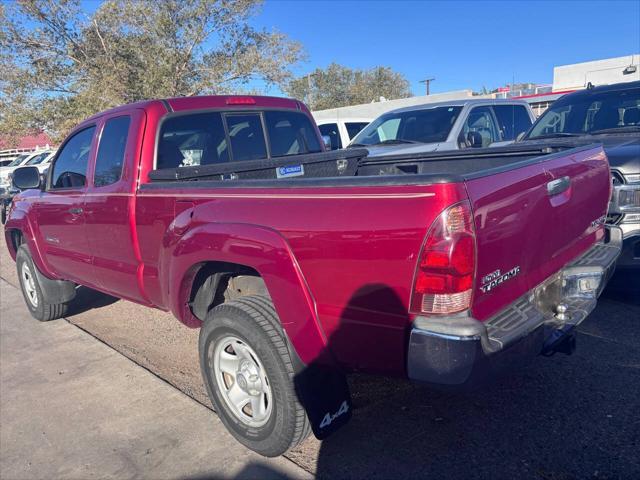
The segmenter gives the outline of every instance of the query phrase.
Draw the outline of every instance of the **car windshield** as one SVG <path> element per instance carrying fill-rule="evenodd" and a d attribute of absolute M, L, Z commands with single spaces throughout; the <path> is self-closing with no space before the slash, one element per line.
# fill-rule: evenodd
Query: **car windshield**
<path fill-rule="evenodd" d="M 49 152 L 45 152 L 41 154 L 34 157 L 25 164 L 27 165 L 36 165 L 41 163 L 49 156 Z"/>
<path fill-rule="evenodd" d="M 17 157 L 7 166 L 12 167 L 17 166 L 21 164 L 22 162 L 28 155 L 21 155 Z"/>
<path fill-rule="evenodd" d="M 357 135 L 353 141 L 352 145 L 369 145 L 403 143 L 433 143 L 446 141 L 449 134 L 462 108 L 458 106 L 443 106 L 432 108 L 418 109 L 409 111 L 393 112 L 382 115 L 372 122 Z"/>
<path fill-rule="evenodd" d="M 528 139 L 582 135 L 589 134 L 601 134 L 640 130 L 640 88 L 612 91 L 590 94 L 581 93 L 574 97 L 570 95 L 555 102 L 536 122 L 526 137 Z"/>

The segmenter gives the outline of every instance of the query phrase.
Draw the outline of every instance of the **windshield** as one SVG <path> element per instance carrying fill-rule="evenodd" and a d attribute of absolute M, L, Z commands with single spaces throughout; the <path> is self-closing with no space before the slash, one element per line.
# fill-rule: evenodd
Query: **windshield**
<path fill-rule="evenodd" d="M 390 112 L 379 117 L 362 130 L 354 139 L 352 145 L 372 145 L 390 143 L 433 143 L 446 141 L 449 134 L 462 108 L 458 106 L 445 106 L 440 107 L 400 112 Z"/>
<path fill-rule="evenodd" d="M 36 156 L 27 162 L 26 165 L 36 165 L 41 163 L 49 156 L 49 152 L 46 152 Z"/>
<path fill-rule="evenodd" d="M 582 94 L 574 98 L 567 96 L 555 102 L 538 120 L 527 135 L 527 139 L 591 134 L 640 129 L 640 88 L 605 92 L 594 94 Z"/>
<path fill-rule="evenodd" d="M 21 164 L 21 162 L 29 155 L 21 155 L 17 157 L 7 166 L 12 167 L 17 166 Z"/>

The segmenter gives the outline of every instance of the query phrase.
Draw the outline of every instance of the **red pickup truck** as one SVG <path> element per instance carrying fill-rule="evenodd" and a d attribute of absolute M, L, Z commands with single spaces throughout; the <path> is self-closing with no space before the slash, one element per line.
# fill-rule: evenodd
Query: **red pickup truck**
<path fill-rule="evenodd" d="M 212 96 L 150 101 L 116 108 L 87 119 L 70 134 L 58 151 L 45 179 L 28 166 L 14 172 L 14 185 L 23 190 L 12 202 L 5 227 L 6 244 L 16 262 L 25 302 L 35 318 L 45 321 L 63 316 L 79 284 L 173 314 L 186 326 L 200 328 L 200 359 L 204 382 L 219 416 L 237 440 L 265 456 L 279 455 L 304 439 L 312 431 L 321 438 L 345 422 L 352 412 L 344 372 L 359 371 L 404 377 L 446 388 L 466 388 L 538 354 L 573 351 L 573 330 L 595 306 L 597 297 L 611 274 L 620 249 L 621 231 L 603 226 L 611 190 L 609 164 L 599 144 L 576 148 L 523 146 L 367 158 L 366 151 L 355 149 L 324 152 L 318 131 L 305 105 L 295 100 L 266 97 Z"/>

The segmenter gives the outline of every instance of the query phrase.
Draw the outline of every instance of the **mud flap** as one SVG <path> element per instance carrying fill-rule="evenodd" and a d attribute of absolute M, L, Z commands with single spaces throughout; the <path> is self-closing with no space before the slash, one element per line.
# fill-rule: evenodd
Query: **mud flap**
<path fill-rule="evenodd" d="M 349 388 L 345 374 L 338 369 L 322 365 L 311 364 L 298 370 L 294 380 L 295 388 L 299 401 L 305 409 L 315 436 L 319 439 L 324 439 L 330 435 L 348 422 L 352 414 L 352 406 Z"/>

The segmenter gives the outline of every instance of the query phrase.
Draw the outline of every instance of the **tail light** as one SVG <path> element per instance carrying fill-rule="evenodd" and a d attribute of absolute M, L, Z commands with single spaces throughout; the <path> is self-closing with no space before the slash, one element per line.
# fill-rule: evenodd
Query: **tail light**
<path fill-rule="evenodd" d="M 476 242 L 470 205 L 468 201 L 464 201 L 448 208 L 440 214 L 431 226 L 425 240 L 416 271 L 411 301 L 411 311 L 420 314 L 450 314 L 469 309 L 471 302 L 476 259 Z"/>

